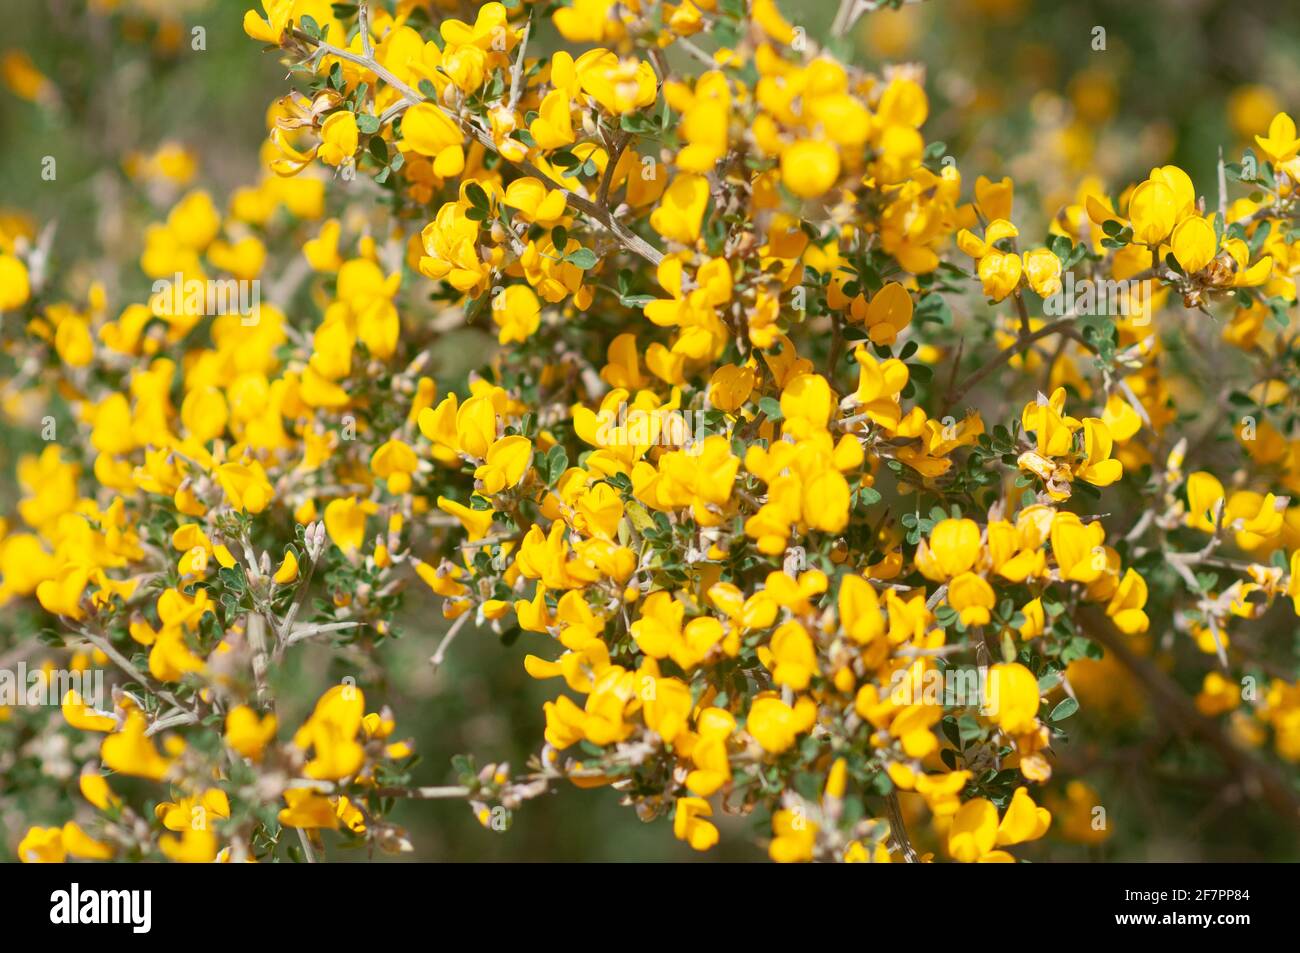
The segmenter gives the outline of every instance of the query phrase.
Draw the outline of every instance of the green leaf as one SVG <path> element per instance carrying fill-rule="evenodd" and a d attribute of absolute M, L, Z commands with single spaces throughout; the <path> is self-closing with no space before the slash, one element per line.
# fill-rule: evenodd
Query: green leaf
<path fill-rule="evenodd" d="M 595 252 L 590 249 L 584 248 L 580 248 L 575 251 L 566 255 L 565 260 L 569 263 L 580 269 L 585 270 L 592 268 L 599 260 Z"/>
<path fill-rule="evenodd" d="M 466 185 L 465 193 L 473 208 L 487 212 L 490 208 L 489 198 L 483 188 L 474 181 Z"/>
<path fill-rule="evenodd" d="M 879 502 L 882 498 L 881 493 L 873 487 L 868 487 L 864 486 L 859 488 L 857 492 L 858 498 L 861 502 L 867 505 L 871 505 Z"/>
<path fill-rule="evenodd" d="M 550 450 L 547 455 L 548 470 L 552 479 L 556 478 L 567 470 L 569 464 L 567 453 L 563 447 L 557 445 Z"/>
<path fill-rule="evenodd" d="M 1077 700 L 1071 697 L 1067 697 L 1056 705 L 1049 717 L 1050 722 L 1059 722 L 1067 719 L 1075 713 L 1079 707 Z"/>
<path fill-rule="evenodd" d="M 1061 235 L 1057 235 L 1052 238 L 1050 249 L 1063 264 L 1068 261 L 1073 249 L 1073 245 L 1071 241 L 1067 236 Z"/>

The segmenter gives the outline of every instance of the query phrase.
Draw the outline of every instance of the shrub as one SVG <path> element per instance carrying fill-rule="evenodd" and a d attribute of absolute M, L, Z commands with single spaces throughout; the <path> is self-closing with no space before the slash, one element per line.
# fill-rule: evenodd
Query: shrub
<path fill-rule="evenodd" d="M 492 830 L 555 787 L 606 788 L 699 852 L 715 847 L 723 813 L 757 817 L 756 839 L 775 861 L 1014 860 L 1045 836 L 1098 845 L 1112 832 L 1082 756 L 1066 745 L 1072 717 L 1159 724 L 1191 740 L 1174 758 L 1224 771 L 1232 787 L 1294 826 L 1300 726 L 1293 611 L 1300 611 L 1300 440 L 1295 332 L 1297 127 L 1283 111 L 1210 183 L 1167 163 L 1127 186 L 1090 177 L 1038 227 L 1012 180 L 968 173 L 927 135 L 926 71 L 915 63 L 868 71 L 848 56 L 843 38 L 876 3 L 844 3 L 822 45 L 767 0 L 483 4 L 468 23 L 432 4 L 262 0 L 242 29 L 290 66 L 291 87 L 271 92 L 261 177 L 222 201 L 193 188 L 144 231 L 138 269 L 153 285 L 137 298 L 76 280 L 29 221 L 0 222 L 0 308 L 5 312 L 9 410 L 49 442 L 16 466 L 20 496 L 0 547 L 3 599 L 30 624 L 5 659 L 40 659 L 61 713 L 10 711 L 12 747 L 58 737 L 73 806 L 35 799 L 20 859 L 308 860 L 333 847 L 413 848 L 392 811 L 405 800 L 460 799 Z M 458 757 L 454 785 L 421 786 L 414 745 L 386 706 L 378 651 L 394 638 L 429 639 L 435 667 L 476 631 L 526 646 L 526 673 L 554 688 L 533 754 L 522 767 Z M 490 330 L 498 345 L 467 377 L 436 374 L 444 335 L 461 326 Z M 313 645 L 345 661 L 311 688 L 311 714 L 287 719 L 278 699 L 301 689 L 292 657 Z M 185 183 L 194 172 L 184 149 L 135 156 L 134 174 Z M 36 100 L 53 94 L 32 63 L 10 62 L 10 86 Z M 1216 354 L 1195 353 L 1187 327 L 1215 322 Z M 408 600 L 440 606 L 444 627 L 402 611 Z M 112 692 L 95 699 L 93 673 L 106 668 Z M 16 771 L 8 790 L 41 783 Z"/>

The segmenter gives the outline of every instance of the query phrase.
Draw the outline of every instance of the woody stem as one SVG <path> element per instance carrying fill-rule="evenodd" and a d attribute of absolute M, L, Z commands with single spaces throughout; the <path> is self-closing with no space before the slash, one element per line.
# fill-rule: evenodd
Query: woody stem
<path fill-rule="evenodd" d="M 616 219 L 610 210 L 559 184 L 526 159 L 511 160 L 501 155 L 500 150 L 491 133 L 439 103 L 432 103 L 442 112 L 456 122 L 478 142 L 524 175 L 536 178 L 546 184 L 549 189 L 562 191 L 568 204 L 606 229 L 626 249 L 658 267 L 664 257 L 663 253 L 634 233 Z M 369 70 L 403 96 L 404 102 L 392 106 L 380 117 L 381 123 L 389 121 L 409 106 L 430 102 L 385 68 L 373 60 L 334 46 L 293 28 L 291 35 L 315 48 L 319 54 L 334 56 Z"/>

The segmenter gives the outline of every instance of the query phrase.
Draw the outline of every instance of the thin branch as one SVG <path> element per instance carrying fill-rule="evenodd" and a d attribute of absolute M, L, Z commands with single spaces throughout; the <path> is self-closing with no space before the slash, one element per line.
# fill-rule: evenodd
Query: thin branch
<path fill-rule="evenodd" d="M 971 375 L 954 391 L 947 395 L 946 406 L 950 406 L 958 401 L 982 380 L 1037 341 L 1055 334 L 1063 334 L 1068 336 L 1095 353 L 1097 349 L 1091 344 L 1073 327 L 1075 319 L 1071 317 L 1061 319 L 1045 326 L 1030 334 L 1021 336 L 1017 341 L 1000 352 Z"/>
<path fill-rule="evenodd" d="M 919 861 L 918 855 L 910 840 L 903 818 L 900 805 L 896 791 L 891 791 L 886 797 L 889 814 L 889 821 L 892 834 L 895 841 L 908 863 L 915 863 Z"/>
<path fill-rule="evenodd" d="M 269 655 L 266 633 L 267 620 L 260 612 L 248 612 L 245 621 L 245 632 L 253 654 L 252 666 L 258 703 L 265 707 L 270 701 L 270 692 L 268 679 Z"/>
<path fill-rule="evenodd" d="M 602 209 L 609 209 L 609 196 L 616 168 L 631 136 L 624 134 L 620 134 L 614 146 L 610 151 L 607 160 L 607 165 L 599 188 L 597 202 Z"/>
<path fill-rule="evenodd" d="M 434 654 L 430 659 L 430 663 L 436 668 L 441 667 L 447 650 L 461 629 L 470 617 L 471 612 L 466 611 L 456 619 L 439 644 Z"/>
<path fill-rule="evenodd" d="M 358 23 L 364 57 L 373 58 L 373 51 L 368 22 L 369 17 L 367 0 L 360 0 L 358 8 Z"/>
<path fill-rule="evenodd" d="M 306 639 L 319 635 L 358 627 L 366 624 L 360 621 L 346 621 L 340 622 L 318 624 L 296 627 L 283 642 L 286 648 Z"/>
<path fill-rule="evenodd" d="M 380 797 L 417 799 L 422 800 L 464 798 L 470 794 L 470 788 L 462 786 L 445 786 L 443 787 L 426 787 L 410 788 L 394 787 L 376 788 L 372 793 Z"/>
<path fill-rule="evenodd" d="M 629 251 L 643 258 L 657 267 L 664 258 L 663 253 L 622 224 L 611 211 L 558 183 L 527 160 L 510 160 L 502 156 L 502 160 L 509 163 L 524 175 L 539 179 L 551 189 L 561 191 L 565 196 L 568 204 L 602 226 Z M 369 70 L 403 96 L 404 103 L 395 104 L 380 117 L 381 123 L 390 121 L 407 106 L 430 102 L 385 68 L 373 60 L 334 46 L 294 29 L 292 35 L 305 43 L 315 47 L 317 55 L 335 56 Z M 500 156 L 500 151 L 491 133 L 439 103 L 432 104 L 458 124 L 485 148 Z"/>
<path fill-rule="evenodd" d="M 1192 702 L 1172 679 L 1149 660 L 1136 654 L 1129 646 L 1127 638 L 1097 606 L 1087 606 L 1080 610 L 1079 620 L 1087 634 L 1102 645 L 1144 685 L 1154 701 L 1157 714 L 1174 733 L 1197 735 L 1212 748 L 1229 769 L 1239 775 L 1247 794 L 1263 802 L 1293 828 L 1300 830 L 1300 797 L 1292 785 L 1272 766 L 1232 741 L 1221 729 L 1218 723 L 1200 713 Z"/>
<path fill-rule="evenodd" d="M 524 28 L 517 57 L 511 72 L 511 78 L 510 95 L 508 103 L 508 110 L 513 113 L 522 92 L 522 76 L 525 63 L 525 57 L 532 24 L 531 17 Z"/>
<path fill-rule="evenodd" d="M 166 701 L 174 707 L 180 709 L 187 708 L 171 692 L 155 684 L 150 677 L 144 674 L 105 638 L 85 629 L 79 629 L 78 634 L 89 641 L 135 681 L 148 688 L 154 694 Z"/>
<path fill-rule="evenodd" d="M 307 863 L 313 864 L 318 862 L 315 852 L 310 842 L 307 832 L 303 828 L 298 828 L 297 832 L 304 856 Z"/>

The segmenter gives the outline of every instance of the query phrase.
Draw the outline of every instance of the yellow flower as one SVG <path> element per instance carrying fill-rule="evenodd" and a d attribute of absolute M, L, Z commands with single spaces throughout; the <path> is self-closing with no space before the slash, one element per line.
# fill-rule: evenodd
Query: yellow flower
<path fill-rule="evenodd" d="M 576 141 L 571 118 L 571 104 L 567 90 L 556 88 L 547 93 L 540 102 L 538 116 L 529 124 L 529 131 L 539 148 L 547 150 L 559 149 Z M 554 57 L 568 57 L 567 53 L 557 52 Z M 553 57 L 552 73 L 553 77 L 556 69 L 554 58 Z M 554 15 L 558 18 L 560 10 Z"/>
<path fill-rule="evenodd" d="M 965 863 L 976 862 L 992 851 L 996 843 L 998 828 L 997 809 L 990 800 L 977 798 L 963 803 L 954 816 L 948 834 L 948 851 L 955 860 Z"/>
<path fill-rule="evenodd" d="M 92 771 L 86 771 L 79 777 L 79 789 L 88 802 L 100 810 L 108 810 L 110 806 L 116 806 L 121 803 L 120 799 L 112 792 L 103 776 Z"/>
<path fill-rule="evenodd" d="M 770 642 L 770 658 L 765 660 L 772 672 L 773 680 L 777 685 L 788 687 L 796 691 L 801 691 L 807 688 L 812 676 L 819 673 L 816 652 L 812 640 L 807 631 L 798 621 L 790 620 L 776 629 Z"/>
<path fill-rule="evenodd" d="M 180 837 L 170 834 L 162 835 L 159 839 L 159 849 L 169 859 L 178 863 L 210 863 L 217 857 L 218 841 L 214 832 L 206 827 L 200 828 L 187 827 L 182 830 Z"/>
<path fill-rule="evenodd" d="M 203 791 L 201 795 L 182 798 L 177 802 L 160 802 L 155 809 L 155 814 L 162 822 L 165 828 L 172 831 L 181 831 L 194 827 L 205 826 L 211 820 L 230 818 L 230 806 L 228 797 L 222 789 L 213 787 Z"/>
<path fill-rule="evenodd" d="M 352 685 L 340 685 L 327 690 L 318 701 L 312 714 L 294 735 L 293 744 L 299 748 L 312 751 L 313 756 L 303 769 L 307 777 L 319 780 L 339 780 L 357 772 L 365 761 L 365 751 L 356 739 L 364 717 L 364 698 L 360 690 Z"/>
<path fill-rule="evenodd" d="M 385 480 L 389 492 L 394 495 L 401 495 L 409 492 L 411 488 L 411 476 L 417 471 L 419 462 L 414 450 L 404 441 L 395 438 L 387 441 L 375 450 L 370 461 L 371 470 L 377 478 Z M 327 507 L 327 520 L 329 508 Z"/>
<path fill-rule="evenodd" d="M 359 142 L 359 133 L 355 114 L 349 110 L 343 109 L 330 115 L 323 124 L 321 130 L 321 145 L 318 153 L 320 160 L 331 166 L 338 166 L 351 161 L 356 152 Z"/>
<path fill-rule="evenodd" d="M 922 550 L 917 553 L 917 565 L 923 574 L 933 581 L 944 581 L 967 572 L 974 566 L 980 553 L 981 535 L 979 525 L 972 520 L 964 518 L 958 519 L 949 518 L 940 521 L 932 528 L 928 544 L 922 544 Z"/>
<path fill-rule="evenodd" d="M 229 711 L 226 719 L 225 742 L 241 756 L 259 762 L 267 744 L 275 738 L 277 726 L 276 716 L 272 713 L 260 718 L 252 709 L 245 705 L 239 705 Z"/>
<path fill-rule="evenodd" d="M 1040 698 L 1037 680 L 1029 669 L 1018 663 L 1000 663 L 989 668 L 986 680 L 986 706 L 994 723 L 1010 734 L 1020 734 L 1033 729 L 1036 725 Z"/>
<path fill-rule="evenodd" d="M 1228 679 L 1218 672 L 1210 672 L 1204 677 L 1201 692 L 1197 695 L 1196 704 L 1199 711 L 1210 717 L 1215 717 L 1238 707 L 1242 700 L 1241 684 Z"/>
<path fill-rule="evenodd" d="M 687 841 L 694 850 L 706 851 L 717 843 L 719 835 L 717 827 L 701 818 L 712 817 L 712 808 L 707 800 L 697 797 L 686 797 L 677 799 L 674 817 L 674 834 L 678 839 Z"/>
<path fill-rule="evenodd" d="M 1147 586 L 1143 577 L 1130 567 L 1118 586 L 1107 607 L 1106 611 L 1120 630 L 1127 634 L 1138 634 L 1146 631 L 1149 626 L 1149 620 L 1143 609 L 1147 599 Z"/>
<path fill-rule="evenodd" d="M 433 158 L 433 172 L 441 178 L 449 178 L 460 175 L 464 169 L 465 159 L 463 148 L 464 134 L 452 119 L 433 103 L 420 103 L 407 110 L 402 119 L 403 146 L 412 151 Z"/>
<path fill-rule="evenodd" d="M 1282 531 L 1286 500 L 1279 500 L 1273 493 L 1261 494 L 1251 491 L 1237 491 L 1228 499 L 1224 521 L 1226 525 L 1232 528 L 1237 545 L 1248 551 L 1256 550 L 1267 544 Z"/>
<path fill-rule="evenodd" d="M 638 60 L 620 60 L 616 54 L 604 49 L 598 48 L 588 51 L 578 58 L 574 66 L 580 88 L 611 114 L 620 115 L 640 109 L 655 102 L 657 91 L 656 75 L 650 63 Z"/>
<path fill-rule="evenodd" d="M 693 244 L 699 235 L 709 197 L 708 179 L 699 175 L 687 174 L 677 176 L 666 189 L 658 206 L 652 213 L 650 219 L 651 226 L 664 238 L 686 244 Z"/>
<path fill-rule="evenodd" d="M 949 583 L 947 599 L 949 605 L 959 613 L 962 623 L 968 626 L 986 625 L 990 620 L 990 614 L 996 603 L 996 597 L 992 588 L 984 578 L 971 572 L 965 572 L 953 578 Z"/>
<path fill-rule="evenodd" d="M 113 732 L 117 727 L 117 719 L 110 714 L 90 709 L 76 690 L 69 690 L 62 701 L 62 712 L 69 725 L 80 730 L 103 732 Z"/>
<path fill-rule="evenodd" d="M 948 835 L 948 850 L 954 859 L 964 863 L 979 862 L 1013 862 L 1014 858 L 1009 853 L 993 848 L 1012 845 L 1040 838 L 1045 834 L 1051 824 L 1051 814 L 1044 808 L 1036 806 L 1023 786 L 1015 791 L 1000 824 L 996 808 L 988 799 L 978 798 L 964 803 L 954 816 Z"/>
<path fill-rule="evenodd" d="M 273 581 L 278 585 L 287 585 L 293 582 L 298 578 L 299 570 L 298 558 L 292 549 L 286 549 L 282 562 L 273 575 Z"/>
<path fill-rule="evenodd" d="M 1051 814 L 1047 809 L 1036 805 L 1029 795 L 1027 789 L 1023 786 L 1016 789 L 998 827 L 996 842 L 997 846 L 1009 846 L 1041 838 L 1049 829 L 1051 822 Z"/>
<path fill-rule="evenodd" d="M 1086 482 L 1096 486 L 1108 486 L 1122 477 L 1123 467 L 1120 461 L 1110 458 L 1112 443 L 1110 431 L 1102 419 L 1089 417 L 1082 421 L 1085 439 L 1085 458 L 1075 470 L 1075 475 Z"/>
<path fill-rule="evenodd" d="M 164 625 L 151 647 L 149 657 L 149 670 L 159 681 L 169 682 L 179 681 L 187 674 L 204 670 L 204 661 L 190 650 L 185 640 L 183 627 Z"/>
<path fill-rule="evenodd" d="M 445 497 L 440 496 L 437 500 L 437 505 L 439 509 L 457 518 L 467 533 L 469 542 L 473 542 L 484 538 L 492 527 L 494 511 L 491 507 L 475 509 Z"/>
<path fill-rule="evenodd" d="M 473 46 L 484 51 L 493 50 L 507 53 L 517 40 L 517 33 L 508 25 L 506 8 L 502 3 L 493 1 L 481 5 L 472 26 L 454 18 L 447 18 L 441 22 L 440 33 L 447 44 L 454 46 Z"/>
<path fill-rule="evenodd" d="M 354 497 L 333 500 L 325 507 L 324 520 L 326 530 L 330 538 L 344 553 L 349 555 L 356 552 L 363 543 L 366 523 L 367 507 Z"/>
<path fill-rule="evenodd" d="M 773 839 L 769 847 L 769 856 L 774 862 L 783 863 L 812 862 L 819 826 L 801 812 L 782 809 L 775 812 L 773 816 Z"/>
<path fill-rule="evenodd" d="M 242 26 L 249 37 L 264 43 L 279 45 L 285 28 L 291 19 L 297 21 L 304 15 L 312 15 L 323 29 L 332 22 L 332 10 L 327 0 L 260 0 L 266 16 L 261 18 L 255 10 L 246 11 Z"/>
<path fill-rule="evenodd" d="M 977 271 L 982 284 L 984 294 L 995 301 L 1001 301 L 1018 288 L 1023 269 L 1022 259 L 1014 253 L 1003 253 L 995 250 L 990 252 L 979 260 Z"/>
<path fill-rule="evenodd" d="M 751 706 L 747 719 L 747 730 L 764 749 L 773 754 L 778 754 L 788 749 L 794 742 L 797 736 L 809 730 L 817 719 L 817 704 L 806 696 L 800 697 L 793 708 L 774 695 L 765 694 L 757 697 Z"/>
<path fill-rule="evenodd" d="M 284 799 L 287 806 L 278 812 L 278 821 L 285 826 L 300 829 L 337 829 L 340 821 L 335 807 L 327 797 L 309 788 L 290 788 L 284 792 Z"/>
<path fill-rule="evenodd" d="M 87 566 L 74 563 L 67 563 L 57 571 L 54 577 L 40 582 L 36 589 L 37 598 L 42 607 L 52 613 L 64 616 L 74 620 L 81 620 L 86 616 L 82 604 L 82 597 L 90 577 L 90 571 Z"/>
<path fill-rule="evenodd" d="M 1128 211 L 1135 240 L 1143 244 L 1157 246 L 1167 239 L 1177 223 L 1178 208 L 1176 194 L 1164 182 L 1149 178 L 1137 186 L 1130 197 Z"/>
<path fill-rule="evenodd" d="M 548 189 L 542 181 L 532 176 L 513 180 L 507 188 L 502 199 L 504 205 L 517 210 L 522 220 L 545 226 L 553 225 L 561 219 L 566 210 L 566 198 L 564 192 L 558 189 Z"/>
<path fill-rule="evenodd" d="M 1185 273 L 1190 275 L 1200 271 L 1208 265 L 1215 257 L 1218 242 L 1213 225 L 1203 217 L 1194 215 L 1185 219 L 1174 229 L 1171 240 L 1172 252 Z"/>
<path fill-rule="evenodd" d="M 122 774 L 158 781 L 163 779 L 171 767 L 172 762 L 159 753 L 150 738 L 146 736 L 146 723 L 144 715 L 137 710 L 132 710 L 128 715 L 125 723 L 121 730 L 106 737 L 101 745 L 100 756 L 105 766 Z"/>
<path fill-rule="evenodd" d="M 912 298 L 901 284 L 892 281 L 885 284 L 870 300 L 865 315 L 865 321 L 871 341 L 877 344 L 891 345 L 895 343 L 898 334 L 911 323 L 913 312 Z"/>
<path fill-rule="evenodd" d="M 498 342 L 503 345 L 513 342 L 524 342 L 536 332 L 540 325 L 540 303 L 531 288 L 524 284 L 509 285 L 499 296 L 493 298 L 492 317 L 500 329 L 498 333 Z"/>
<path fill-rule="evenodd" d="M 800 140 L 782 150 L 780 165 L 783 184 L 798 197 L 807 199 L 821 196 L 835 184 L 840 172 L 840 157 L 837 148 L 831 143 L 815 140 Z"/>
<path fill-rule="evenodd" d="M 67 857 L 63 841 L 63 829 L 59 827 L 41 828 L 43 827 L 31 827 L 19 843 L 16 853 L 21 863 L 63 863 Z"/>
<path fill-rule="evenodd" d="M 1060 291 L 1062 286 L 1061 282 L 1062 264 L 1059 258 L 1047 248 L 1039 248 L 1023 253 L 1023 269 L 1024 275 L 1031 288 L 1042 297 L 1046 298 Z"/>
<path fill-rule="evenodd" d="M 75 857 L 90 860 L 111 860 L 115 853 L 115 849 L 111 844 L 91 838 L 79 825 L 72 821 L 68 821 L 62 828 L 62 844 L 67 853 Z"/>
<path fill-rule="evenodd" d="M 1270 123 L 1267 137 L 1256 135 L 1254 139 L 1267 158 L 1275 164 L 1281 164 L 1295 158 L 1300 147 L 1300 137 L 1297 137 L 1297 126 L 1288 113 L 1280 112 L 1275 115 Z"/>
<path fill-rule="evenodd" d="M 867 580 L 858 575 L 846 575 L 841 581 L 838 599 L 840 625 L 853 641 L 865 645 L 884 635 L 885 621 L 881 613 L 877 593 Z"/>
<path fill-rule="evenodd" d="M 338 219 L 329 219 L 323 223 L 316 238 L 310 239 L 303 244 L 303 253 L 314 270 L 321 272 L 337 272 L 344 264 L 338 250 L 341 228 L 341 224 Z"/>
<path fill-rule="evenodd" d="M 532 459 L 532 443 L 528 438 L 518 435 L 509 435 L 493 442 L 487 453 L 486 462 L 475 470 L 475 479 L 482 481 L 482 492 L 488 496 L 516 486 L 522 480 Z"/>
<path fill-rule="evenodd" d="M 217 479 L 225 494 L 228 501 L 233 508 L 253 514 L 259 513 L 266 509 L 274 499 L 274 490 L 261 463 L 255 460 L 248 463 L 227 463 L 220 466 L 217 472 Z"/>

